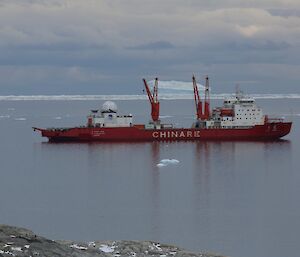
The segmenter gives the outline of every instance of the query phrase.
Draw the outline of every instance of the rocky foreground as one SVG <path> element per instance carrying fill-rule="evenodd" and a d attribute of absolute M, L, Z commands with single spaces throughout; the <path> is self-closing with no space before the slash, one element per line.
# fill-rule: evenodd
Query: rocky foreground
<path fill-rule="evenodd" d="M 31 230 L 4 225 L 0 225 L 0 256 L 6 257 L 17 256 L 23 257 L 28 256 L 51 257 L 49 256 L 62 257 L 66 257 L 70 256 L 75 257 L 96 257 L 101 256 L 105 257 L 138 256 L 145 257 L 151 256 L 168 257 L 166 256 L 175 257 L 223 257 L 220 255 L 205 253 L 194 253 L 186 251 L 175 246 L 168 245 L 147 241 L 96 241 L 87 243 L 83 243 L 68 241 L 58 241 L 50 240 L 35 234 Z"/>

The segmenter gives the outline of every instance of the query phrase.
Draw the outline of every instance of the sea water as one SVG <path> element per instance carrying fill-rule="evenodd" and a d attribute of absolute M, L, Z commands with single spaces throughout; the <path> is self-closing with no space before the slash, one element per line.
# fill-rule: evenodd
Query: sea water
<path fill-rule="evenodd" d="M 1 99 L 0 104 L 0 223 L 25 227 L 51 239 L 66 239 L 86 241 L 97 240 L 151 240 L 173 244 L 195 251 L 203 250 L 215 252 L 234 257 L 267 257 L 298 256 L 300 249 L 299 241 L 300 221 L 299 185 L 300 181 L 300 102 L 298 98 L 270 99 L 257 99 L 258 103 L 266 112 L 293 120 L 293 127 L 290 135 L 279 141 L 273 142 L 178 142 L 130 143 L 49 143 L 30 127 L 68 127 L 86 124 L 87 111 L 101 107 L 104 99 L 45 99 Z M 163 122 L 173 123 L 178 127 L 190 126 L 195 116 L 194 103 L 190 100 L 161 100 L 161 117 Z M 148 123 L 150 116 L 149 103 L 143 99 L 127 100 L 116 100 L 121 114 L 134 114 L 135 123 Z M 214 100 L 212 104 L 220 104 L 219 100 Z"/>

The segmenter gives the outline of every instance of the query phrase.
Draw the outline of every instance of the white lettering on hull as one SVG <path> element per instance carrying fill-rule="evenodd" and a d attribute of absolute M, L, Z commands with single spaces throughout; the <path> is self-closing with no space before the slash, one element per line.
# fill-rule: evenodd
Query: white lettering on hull
<path fill-rule="evenodd" d="M 92 130 L 92 137 L 99 137 L 104 135 L 106 133 L 102 130 Z"/>
<path fill-rule="evenodd" d="M 200 136 L 200 131 L 196 130 L 180 130 L 176 131 L 156 131 L 152 132 L 152 136 L 153 138 L 162 139 L 166 139 L 183 138 L 199 138 Z"/>

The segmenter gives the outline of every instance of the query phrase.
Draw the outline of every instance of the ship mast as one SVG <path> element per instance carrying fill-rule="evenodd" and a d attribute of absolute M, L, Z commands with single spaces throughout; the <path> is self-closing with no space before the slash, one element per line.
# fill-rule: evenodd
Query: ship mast
<path fill-rule="evenodd" d="M 155 122 L 159 121 L 159 109 L 158 92 L 158 78 L 155 78 L 154 88 L 153 89 L 153 94 L 151 91 L 148 85 L 146 80 L 144 78 L 143 80 L 146 91 L 151 105 L 151 115 L 153 122 Z"/>
<path fill-rule="evenodd" d="M 206 76 L 205 91 L 205 98 L 204 109 L 204 113 L 203 117 L 204 119 L 208 119 L 210 116 L 210 103 L 209 86 L 209 80 L 208 76 Z"/>
<path fill-rule="evenodd" d="M 193 74 L 193 81 L 194 97 L 196 109 L 196 113 L 197 117 L 198 120 L 202 120 L 203 115 L 202 110 L 202 105 L 201 98 L 200 98 L 197 84 L 195 76 Z"/>

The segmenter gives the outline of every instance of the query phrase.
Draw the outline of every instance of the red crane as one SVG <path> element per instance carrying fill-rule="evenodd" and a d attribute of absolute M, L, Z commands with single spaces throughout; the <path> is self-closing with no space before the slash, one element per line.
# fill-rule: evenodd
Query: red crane
<path fill-rule="evenodd" d="M 195 103 L 196 107 L 197 119 L 200 120 L 205 120 L 209 119 L 210 115 L 210 105 L 209 86 L 209 79 L 210 78 L 206 77 L 205 90 L 204 111 L 203 110 L 201 98 L 200 99 L 197 83 L 195 77 L 196 76 L 193 76 L 193 80 L 194 96 Z"/>
<path fill-rule="evenodd" d="M 209 87 L 209 80 L 208 76 L 206 76 L 205 91 L 205 95 L 204 112 L 203 119 L 208 119 L 210 116 L 210 104 Z"/>
<path fill-rule="evenodd" d="M 193 85 L 194 93 L 194 97 L 196 108 L 197 119 L 200 120 L 202 120 L 203 115 L 202 110 L 202 105 L 201 98 L 200 98 L 197 84 L 194 74 L 193 76 Z"/>
<path fill-rule="evenodd" d="M 155 122 L 159 121 L 159 109 L 158 92 L 158 78 L 155 78 L 154 88 L 153 89 L 153 94 L 151 91 L 145 79 L 143 79 L 144 85 L 151 105 L 151 115 L 153 122 Z"/>

